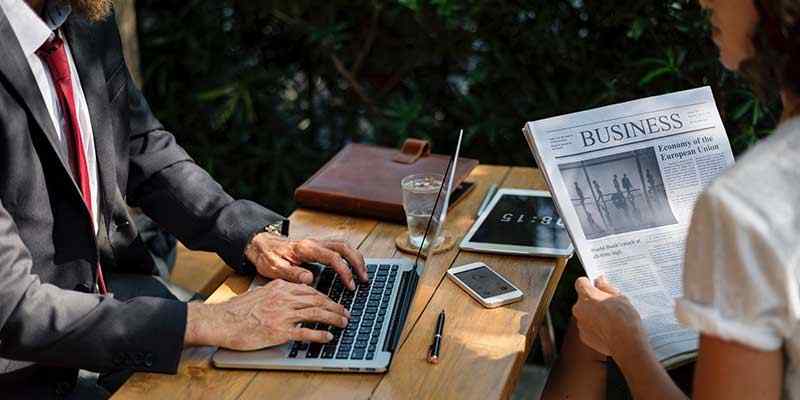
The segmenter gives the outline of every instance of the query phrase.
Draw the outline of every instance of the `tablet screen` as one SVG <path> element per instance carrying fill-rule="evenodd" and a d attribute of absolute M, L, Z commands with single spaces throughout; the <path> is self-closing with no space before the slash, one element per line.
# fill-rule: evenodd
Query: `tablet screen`
<path fill-rule="evenodd" d="M 569 249 L 571 242 L 569 236 L 556 210 L 552 198 L 539 196 L 508 194 L 503 194 L 469 241 L 478 243 L 511 245 L 544 248 Z"/>

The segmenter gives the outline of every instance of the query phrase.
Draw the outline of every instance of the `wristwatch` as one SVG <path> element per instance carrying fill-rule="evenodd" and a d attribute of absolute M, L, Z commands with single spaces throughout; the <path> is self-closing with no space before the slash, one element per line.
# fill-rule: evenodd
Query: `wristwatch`
<path fill-rule="evenodd" d="M 268 225 L 263 229 L 264 232 L 271 233 L 277 235 L 284 236 L 283 231 L 284 222 L 285 221 L 281 220 Z"/>
<path fill-rule="evenodd" d="M 265 226 L 262 230 L 254 232 L 249 239 L 248 244 L 259 234 L 264 232 L 281 236 L 288 237 L 289 219 L 282 219 Z"/>
<path fill-rule="evenodd" d="M 266 226 L 261 230 L 252 233 L 246 243 L 245 252 L 256 236 L 262 233 L 268 233 L 284 237 L 288 237 L 290 220 L 286 219 L 281 219 Z M 248 272 L 255 271 L 255 268 L 245 255 L 241 266 L 242 270 Z"/>

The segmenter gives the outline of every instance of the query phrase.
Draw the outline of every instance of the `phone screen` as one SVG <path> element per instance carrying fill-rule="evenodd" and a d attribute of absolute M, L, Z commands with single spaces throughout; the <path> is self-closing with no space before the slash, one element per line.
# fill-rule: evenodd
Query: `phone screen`
<path fill-rule="evenodd" d="M 516 289 L 511 286 L 490 269 L 484 266 L 454 274 L 454 276 L 466 284 L 470 288 L 484 298 L 489 298 L 512 292 Z"/>

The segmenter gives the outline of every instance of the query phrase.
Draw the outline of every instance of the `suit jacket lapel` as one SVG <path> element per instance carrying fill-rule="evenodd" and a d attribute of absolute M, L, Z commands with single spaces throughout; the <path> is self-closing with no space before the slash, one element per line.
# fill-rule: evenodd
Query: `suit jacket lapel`
<path fill-rule="evenodd" d="M 18 92 L 39 127 L 46 137 L 66 174 L 72 181 L 76 191 L 80 194 L 78 187 L 70 172 L 67 156 L 62 148 L 58 143 L 57 135 L 50 116 L 43 99 L 37 83 L 31 71 L 30 67 L 13 30 L 5 14 L 0 11 L 0 46 L 3 50 L 0 59 L 0 73 L 6 76 L 6 80 Z"/>
<path fill-rule="evenodd" d="M 93 39 L 92 34 L 97 35 L 97 32 L 91 32 L 91 23 L 73 13 L 63 26 L 63 31 L 69 44 L 87 103 L 93 130 L 99 179 L 99 191 L 102 197 L 101 202 L 111 201 L 116 184 L 116 175 L 115 154 L 111 122 L 111 111 L 104 68 L 101 61 L 104 49 L 97 48 L 97 42 Z M 110 207 L 101 207 L 101 213 L 110 212 Z"/>

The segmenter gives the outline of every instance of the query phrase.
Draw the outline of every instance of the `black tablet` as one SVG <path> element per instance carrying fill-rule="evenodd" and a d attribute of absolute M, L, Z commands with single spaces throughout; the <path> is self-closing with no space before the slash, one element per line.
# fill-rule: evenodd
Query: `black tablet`
<path fill-rule="evenodd" d="M 530 255 L 553 256 L 570 256 L 574 250 L 567 231 L 548 192 L 517 189 L 499 189 L 486 209 L 472 226 L 460 245 L 461 249 L 485 252 Z"/>

